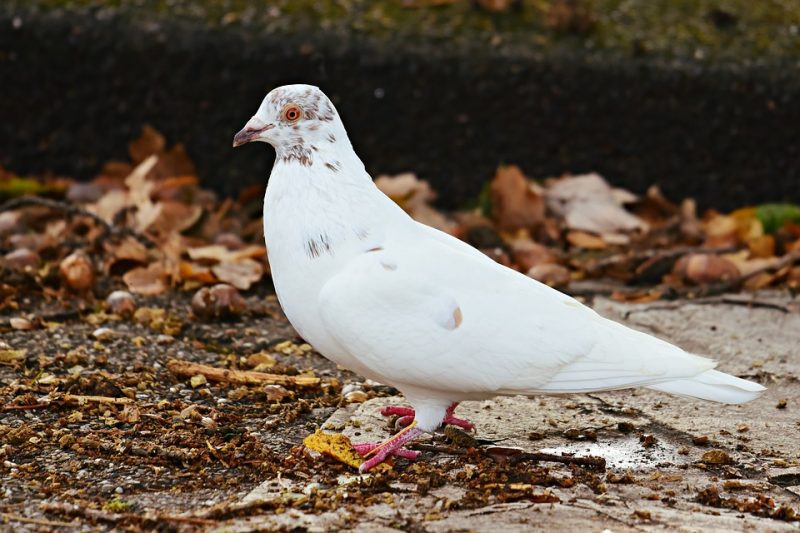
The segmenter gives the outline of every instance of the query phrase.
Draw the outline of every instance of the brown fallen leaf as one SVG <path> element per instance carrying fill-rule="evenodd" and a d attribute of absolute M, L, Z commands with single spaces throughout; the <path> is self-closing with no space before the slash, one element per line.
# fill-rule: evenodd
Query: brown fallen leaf
<path fill-rule="evenodd" d="M 567 233 L 566 237 L 568 242 L 573 246 L 584 249 L 593 250 L 603 249 L 608 247 L 608 243 L 600 236 L 582 231 L 574 230 Z"/>
<path fill-rule="evenodd" d="M 240 249 L 230 250 L 226 246 L 219 244 L 208 245 L 188 248 L 186 251 L 189 257 L 194 261 L 225 262 L 235 262 L 244 259 L 257 259 L 264 258 L 266 254 L 266 247 L 257 245 L 250 245 Z"/>
<path fill-rule="evenodd" d="M 552 287 L 559 287 L 568 285 L 571 279 L 570 273 L 568 269 L 562 265 L 551 263 L 543 263 L 532 267 L 527 272 L 528 276 Z"/>
<path fill-rule="evenodd" d="M 179 271 L 181 279 L 185 281 L 195 281 L 204 284 L 211 284 L 216 282 L 217 278 L 212 272 L 210 267 L 206 267 L 193 262 L 181 261 Z"/>
<path fill-rule="evenodd" d="M 132 403 L 129 403 L 124 406 L 122 411 L 117 414 L 117 418 L 120 422 L 127 423 L 134 423 L 138 422 L 141 418 L 140 410 L 137 405 Z"/>
<path fill-rule="evenodd" d="M 203 214 L 204 211 L 201 205 L 188 205 L 180 202 L 168 201 L 162 201 L 155 204 L 153 219 L 148 225 L 142 228 L 142 230 L 156 233 L 163 233 L 174 232 L 181 233 L 187 230 L 196 224 Z"/>
<path fill-rule="evenodd" d="M 61 261 L 59 268 L 59 273 L 62 280 L 68 288 L 77 291 L 84 291 L 90 289 L 94 280 L 94 268 L 89 258 L 82 252 L 74 252 Z"/>
<path fill-rule="evenodd" d="M 129 155 L 133 163 L 137 165 L 150 156 L 162 153 L 166 147 L 166 141 L 163 135 L 150 125 L 144 125 L 141 133 L 139 137 L 129 143 L 128 148 Z"/>
<path fill-rule="evenodd" d="M 245 258 L 237 261 L 226 261 L 212 267 L 213 274 L 221 281 L 229 284 L 241 290 L 247 290 L 263 276 L 264 270 L 261 263 L 249 258 Z"/>
<path fill-rule="evenodd" d="M 538 265 L 549 264 L 557 262 L 557 258 L 554 252 L 549 248 L 530 239 L 528 235 L 518 238 L 516 238 L 509 243 L 513 259 L 520 271 L 525 272 Z"/>
<path fill-rule="evenodd" d="M 419 222 L 450 233 L 456 225 L 441 213 L 430 205 L 436 198 L 435 193 L 428 182 L 420 179 L 413 173 L 404 173 L 394 176 L 382 175 L 375 178 L 375 185 L 401 207 L 413 218 Z"/>
<path fill-rule="evenodd" d="M 491 215 L 499 229 L 505 231 L 512 231 L 524 228 L 533 231 L 543 223 L 545 216 L 545 207 L 541 189 L 536 185 L 531 183 L 518 167 L 514 165 L 499 167 L 490 185 Z"/>
<path fill-rule="evenodd" d="M 169 286 L 166 272 L 162 264 L 157 262 L 145 267 L 139 267 L 125 273 L 123 280 L 131 292 L 144 295 L 156 295 L 163 294 L 167 290 Z"/>

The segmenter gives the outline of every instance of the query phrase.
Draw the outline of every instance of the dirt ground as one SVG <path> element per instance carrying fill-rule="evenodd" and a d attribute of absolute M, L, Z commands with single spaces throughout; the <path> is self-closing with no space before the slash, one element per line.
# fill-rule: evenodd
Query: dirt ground
<path fill-rule="evenodd" d="M 10 362 L 0 366 L 0 529 L 19 531 L 180 531 L 331 530 L 384 531 L 518 531 L 564 529 L 593 531 L 684 530 L 797 531 L 800 508 L 800 303 L 781 291 L 700 300 L 631 305 L 600 298 L 591 303 L 598 311 L 678 343 L 695 352 L 715 356 L 723 370 L 764 383 L 769 391 L 758 401 L 741 406 L 723 406 L 646 391 L 628 391 L 568 397 L 510 398 L 461 404 L 457 413 L 476 422 L 476 434 L 463 434 L 449 428 L 416 446 L 423 452 L 416 464 L 398 459 L 392 468 L 361 477 L 350 467 L 305 449 L 301 441 L 317 428 L 346 434 L 355 442 L 386 437 L 392 425 L 377 413 L 381 405 L 403 403 L 393 390 L 336 368 L 298 339 L 270 293 L 248 297 L 248 313 L 237 321 L 204 323 L 190 317 L 186 295 L 137 300 L 137 314 L 125 320 L 96 310 L 53 309 L 28 301 L 46 321 L 46 329 L 3 333 L 0 350 Z M 246 386 L 175 374 L 175 360 L 229 369 L 256 368 L 273 374 L 321 378 L 317 386 L 263 384 Z M 546 452 L 559 462 L 544 461 L 528 452 Z M 580 463 L 562 454 L 598 458 Z"/>

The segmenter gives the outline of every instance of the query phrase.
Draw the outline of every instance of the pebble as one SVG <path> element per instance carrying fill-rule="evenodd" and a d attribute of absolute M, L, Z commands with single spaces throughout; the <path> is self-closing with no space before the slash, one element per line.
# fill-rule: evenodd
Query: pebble
<path fill-rule="evenodd" d="M 106 327 L 100 327 L 95 330 L 92 334 L 97 340 L 104 341 L 112 339 L 116 336 L 116 332 L 110 328 Z"/>
<path fill-rule="evenodd" d="M 124 318 L 130 318 L 135 312 L 137 308 L 136 302 L 132 294 L 126 291 L 120 290 L 115 290 L 106 299 L 106 306 L 109 311 Z"/>

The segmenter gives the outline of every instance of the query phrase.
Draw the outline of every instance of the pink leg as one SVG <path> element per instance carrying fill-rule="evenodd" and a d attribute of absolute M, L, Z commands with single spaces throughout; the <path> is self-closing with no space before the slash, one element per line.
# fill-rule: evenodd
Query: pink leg
<path fill-rule="evenodd" d="M 474 429 L 474 425 L 470 421 L 453 416 L 453 414 L 458 404 L 459 403 L 452 403 L 448 408 L 445 413 L 444 424 L 454 425 L 466 430 L 470 430 Z"/>
<path fill-rule="evenodd" d="M 396 415 L 402 417 L 397 421 L 398 426 L 403 427 L 407 426 L 412 422 L 415 415 L 414 409 L 406 407 L 396 406 L 389 406 L 381 409 L 382 416 L 391 416 Z M 466 430 L 470 430 L 474 429 L 474 425 L 466 419 L 457 418 L 453 415 L 458 403 L 453 403 L 447 409 L 443 420 L 443 424 L 454 425 Z"/>
<path fill-rule="evenodd" d="M 356 451 L 361 452 L 358 448 L 365 449 L 370 448 L 366 452 L 365 456 L 374 455 L 363 462 L 359 469 L 360 474 L 368 471 L 385 460 L 392 455 L 413 459 L 417 457 L 418 453 L 410 450 L 406 450 L 402 448 L 404 444 L 416 438 L 424 432 L 417 428 L 413 424 L 381 443 L 377 444 L 369 443 L 356 445 Z"/>
<path fill-rule="evenodd" d="M 365 456 L 374 449 L 381 445 L 381 443 L 373 442 L 367 442 L 369 443 L 356 444 L 352 445 L 359 455 Z M 401 448 L 394 451 L 392 455 L 410 460 L 415 460 L 418 456 L 420 452 L 403 448 Z"/>

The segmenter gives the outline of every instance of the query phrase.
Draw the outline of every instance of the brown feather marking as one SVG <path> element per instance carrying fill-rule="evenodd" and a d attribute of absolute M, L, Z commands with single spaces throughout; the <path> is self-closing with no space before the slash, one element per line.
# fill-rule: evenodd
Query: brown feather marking
<path fill-rule="evenodd" d="M 462 324 L 463 320 L 463 314 L 460 307 L 456 307 L 452 315 L 453 323 L 452 327 L 447 328 L 452 330 L 457 329 Z"/>

